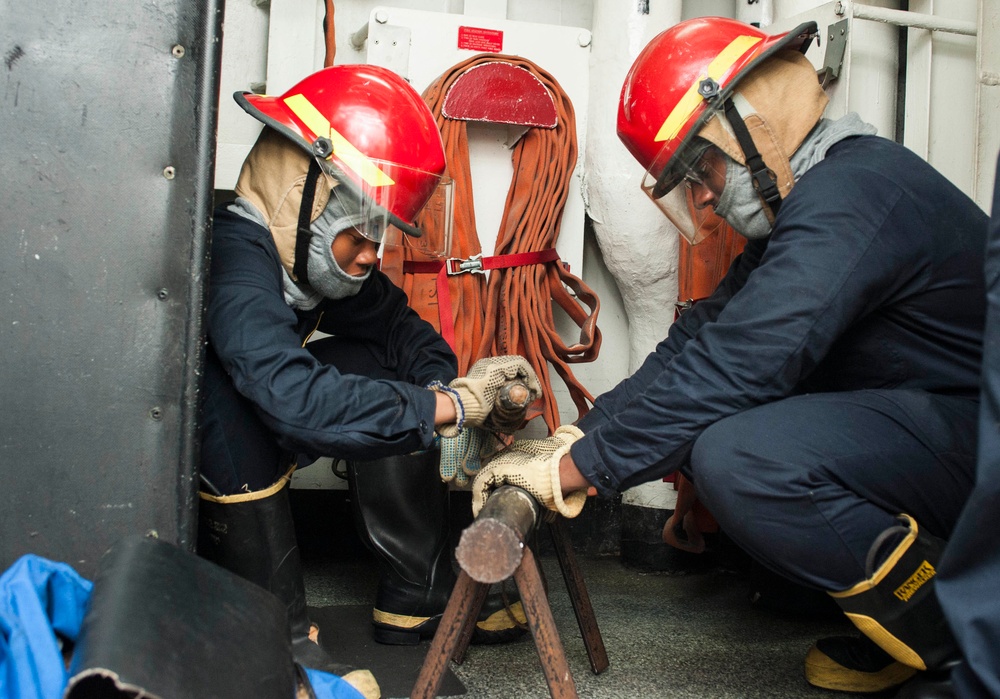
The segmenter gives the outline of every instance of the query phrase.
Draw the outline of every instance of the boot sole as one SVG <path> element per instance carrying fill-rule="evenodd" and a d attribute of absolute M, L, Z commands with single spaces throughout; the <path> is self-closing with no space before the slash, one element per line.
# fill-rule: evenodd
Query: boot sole
<path fill-rule="evenodd" d="M 898 662 L 893 662 L 878 671 L 870 672 L 852 669 L 839 664 L 821 651 L 814 647 L 809 650 L 805 660 L 805 680 L 813 686 L 837 691 L 859 693 L 878 693 L 899 686 L 916 674 L 917 670 Z"/>
<path fill-rule="evenodd" d="M 416 629 L 394 629 L 376 626 L 373 632 L 374 640 L 378 643 L 385 645 L 417 645 L 424 638 L 433 636 L 434 631 L 438 625 L 434 623 L 434 628 L 424 633 Z"/>
<path fill-rule="evenodd" d="M 417 645 L 422 641 L 433 636 L 436 630 L 437 624 L 426 630 L 414 630 L 392 629 L 381 627 L 376 627 L 373 632 L 373 638 L 378 643 L 386 645 Z M 516 640 L 525 634 L 527 630 L 516 627 L 502 630 L 495 630 L 485 631 L 477 627 L 473 632 L 471 643 L 477 645 L 486 645 L 507 643 Z"/>
<path fill-rule="evenodd" d="M 486 631 L 477 627 L 474 631 L 472 636 L 471 643 L 477 645 L 487 645 L 507 643 L 516 640 L 524 635 L 527 630 L 517 627 L 511 627 L 507 629 Z"/>
<path fill-rule="evenodd" d="M 526 620 L 521 603 L 517 602 L 509 609 L 499 610 L 486 619 L 478 621 L 472 635 L 471 643 L 478 645 L 500 644 L 512 641 L 524 635 L 527 629 Z M 376 610 L 373 615 L 377 618 L 373 622 L 373 637 L 376 642 L 387 645 L 418 645 L 422 640 L 433 637 L 441 621 L 442 615 L 424 618 L 418 623 L 408 626 L 388 623 L 380 619 L 392 619 L 396 620 L 415 619 L 411 617 L 399 617 Z"/>
<path fill-rule="evenodd" d="M 474 630 L 471 642 L 475 644 L 486 645 L 510 642 L 524 635 L 527 630 L 527 621 L 521 601 L 517 601 L 511 606 L 498 610 L 485 619 L 479 620 Z"/>

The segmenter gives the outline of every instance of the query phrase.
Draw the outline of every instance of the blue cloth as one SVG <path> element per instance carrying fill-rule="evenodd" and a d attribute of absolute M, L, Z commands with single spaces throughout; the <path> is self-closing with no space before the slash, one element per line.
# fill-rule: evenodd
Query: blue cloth
<path fill-rule="evenodd" d="M 317 699 L 363 699 L 363 695 L 352 686 L 337 676 L 309 668 L 305 668 L 308 677 Z"/>
<path fill-rule="evenodd" d="M 1000 696 L 1000 608 L 996 599 L 1000 584 L 1000 160 L 998 165 L 985 269 L 988 308 L 982 382 L 981 409 L 979 419 L 979 448 L 975 486 L 941 561 L 936 588 L 942 606 L 966 661 L 953 675 L 958 696 L 967 699 Z"/>
<path fill-rule="evenodd" d="M 0 695 L 0 699 L 60 699 L 68 679 L 56 633 L 74 643 L 79 634 L 92 585 L 66 564 L 56 563 L 31 554 L 20 557 L 0 578 Z"/>
<path fill-rule="evenodd" d="M 68 679 L 57 635 L 74 644 L 79 635 L 93 585 L 64 563 L 53 562 L 31 553 L 20 558 L 0 576 L 0 699 L 62 699 Z M 361 695 L 355 688 L 334 675 L 306 668 L 317 699 L 360 699 Z"/>

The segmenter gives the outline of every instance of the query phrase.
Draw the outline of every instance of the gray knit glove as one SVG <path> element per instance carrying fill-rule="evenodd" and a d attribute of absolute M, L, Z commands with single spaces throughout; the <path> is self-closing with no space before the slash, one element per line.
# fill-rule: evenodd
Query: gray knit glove
<path fill-rule="evenodd" d="M 498 445 L 497 441 L 491 433 L 481 428 L 469 427 L 462 429 L 456 437 L 440 437 L 440 452 L 439 471 L 442 482 L 451 482 L 460 488 L 468 488 L 471 479 L 479 472 L 482 462 L 496 451 Z"/>

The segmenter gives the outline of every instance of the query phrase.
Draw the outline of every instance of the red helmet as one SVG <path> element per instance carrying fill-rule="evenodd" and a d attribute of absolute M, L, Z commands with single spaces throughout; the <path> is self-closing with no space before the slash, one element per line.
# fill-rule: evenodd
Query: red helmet
<path fill-rule="evenodd" d="M 446 164 L 442 141 L 433 115 L 418 93 L 400 76 L 388 69 L 371 65 L 342 65 L 322 69 L 305 78 L 280 96 L 268 96 L 239 91 L 233 98 L 252 116 L 290 139 L 318 160 L 323 169 L 338 185 L 347 184 L 349 189 L 361 194 L 361 206 L 387 212 L 389 221 L 410 233 L 419 234 L 412 226 L 413 218 L 431 197 L 441 180 Z"/>
<path fill-rule="evenodd" d="M 655 200 L 670 191 L 682 179 L 687 163 L 678 162 L 704 124 L 714 115 L 742 78 L 779 50 L 796 49 L 804 52 L 816 31 L 816 23 L 807 23 L 786 34 L 768 36 L 755 27 L 731 19 L 708 17 L 684 21 L 660 33 L 641 52 L 627 74 L 620 97 L 617 126 L 618 136 L 630 152 L 647 171 L 647 191 Z"/>

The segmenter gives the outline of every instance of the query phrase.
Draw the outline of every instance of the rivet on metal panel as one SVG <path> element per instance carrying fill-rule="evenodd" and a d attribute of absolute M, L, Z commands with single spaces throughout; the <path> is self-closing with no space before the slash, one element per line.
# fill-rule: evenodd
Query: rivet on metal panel
<path fill-rule="evenodd" d="M 160 421 L 163 417 L 163 413 L 161 407 L 154 407 L 150 409 L 149 414 L 150 418 L 156 421 Z"/>
<path fill-rule="evenodd" d="M 168 290 L 162 287 L 157 293 L 157 297 L 162 301 L 164 301 L 168 298 L 169 294 Z"/>
<path fill-rule="evenodd" d="M 177 45 L 173 46 L 172 51 L 171 49 L 172 55 L 176 58 L 182 58 L 185 54 L 185 48 L 181 45 Z"/>
<path fill-rule="evenodd" d="M 592 41 L 592 35 L 590 31 L 582 31 L 578 36 L 578 43 L 580 47 L 587 47 L 591 45 Z"/>
<path fill-rule="evenodd" d="M 168 166 L 164 168 L 162 173 L 164 178 L 168 180 L 172 180 L 175 178 L 176 174 L 175 168 L 172 166 Z"/>

